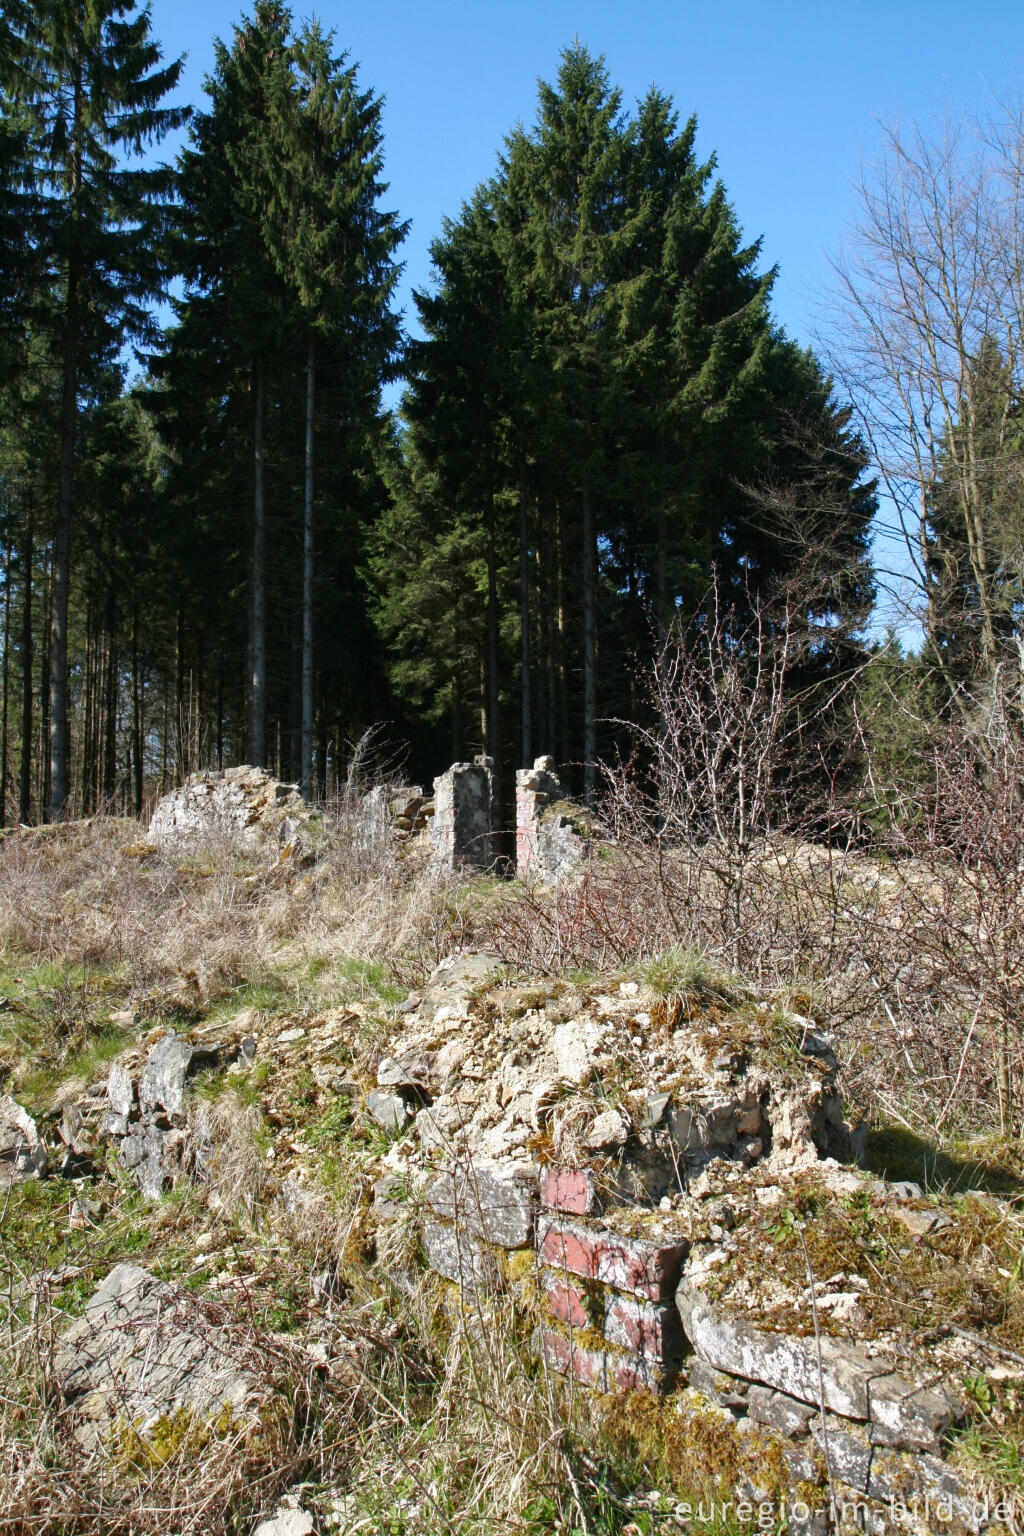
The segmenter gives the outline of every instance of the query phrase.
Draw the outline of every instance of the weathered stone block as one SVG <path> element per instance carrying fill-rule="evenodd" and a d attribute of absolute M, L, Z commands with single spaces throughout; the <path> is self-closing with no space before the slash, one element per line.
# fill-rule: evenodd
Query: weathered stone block
<path fill-rule="evenodd" d="M 427 1220 L 423 1223 L 421 1234 L 424 1253 L 428 1267 L 438 1274 L 459 1286 L 461 1290 L 472 1292 L 497 1276 L 493 1262 L 480 1241 L 469 1233 L 438 1221 Z"/>
<path fill-rule="evenodd" d="M 430 838 L 435 857 L 444 868 L 453 871 L 464 865 L 487 870 L 493 863 L 495 855 L 493 840 L 493 787 L 491 759 L 481 759 L 473 763 L 457 763 L 433 781 L 435 812 L 430 825 Z"/>
<path fill-rule="evenodd" d="M 112 1063 L 108 1077 L 107 1092 L 109 1107 L 112 1114 L 126 1118 L 130 1116 L 135 1108 L 136 1100 L 134 1086 L 130 1075 L 124 1063 L 116 1061 Z"/>
<path fill-rule="evenodd" d="M 818 1411 L 813 1406 L 785 1394 L 760 1385 L 752 1385 L 747 1395 L 748 1412 L 752 1420 L 766 1425 L 788 1436 L 807 1434 L 810 1422 Z"/>
<path fill-rule="evenodd" d="M 171 1120 L 183 1118 L 185 1106 L 185 1085 L 194 1052 L 190 1044 L 172 1033 L 156 1044 L 150 1052 L 140 1079 L 138 1093 L 140 1109 L 144 1115 L 162 1109 Z"/>
<path fill-rule="evenodd" d="M 588 1170 L 571 1171 L 548 1168 L 542 1174 L 540 1184 L 540 1199 L 545 1207 L 580 1216 L 594 1215 L 599 1210 L 599 1201 L 594 1174 Z"/>
<path fill-rule="evenodd" d="M 426 1200 L 437 1215 L 447 1222 L 463 1226 L 489 1243 L 508 1249 L 523 1248 L 532 1242 L 537 1208 L 537 1175 L 530 1169 L 477 1160 L 456 1170 L 443 1172 L 427 1190 Z"/>
<path fill-rule="evenodd" d="M 685 1279 L 675 1296 L 686 1334 L 694 1349 L 716 1368 L 764 1385 L 814 1407 L 824 1398 L 825 1408 L 847 1419 L 871 1422 L 874 1442 L 915 1449 L 936 1449 L 942 1433 L 959 1413 L 957 1401 L 940 1389 L 919 1389 L 892 1370 L 892 1360 L 868 1355 L 864 1349 L 826 1336 L 818 1345 L 814 1339 L 761 1330 L 719 1308 L 712 1307 Z"/>
<path fill-rule="evenodd" d="M 538 875 L 542 878 L 558 879 L 576 867 L 584 856 L 585 842 L 571 816 L 557 809 L 567 798 L 556 773 L 554 760 L 549 755 L 536 759 L 532 768 L 518 771 L 516 777 L 516 851 L 518 876 Z"/>
<path fill-rule="evenodd" d="M 375 1090 L 366 1097 L 366 1109 L 370 1116 L 384 1129 L 392 1133 L 400 1133 L 411 1119 L 410 1111 L 404 1098 L 399 1094 L 381 1090 Z"/>
<path fill-rule="evenodd" d="M 686 1238 L 677 1237 L 658 1240 L 625 1236 L 606 1229 L 598 1229 L 550 1215 L 542 1220 L 539 1232 L 539 1250 L 544 1263 L 656 1301 L 669 1296 L 678 1278 L 683 1260 L 690 1249 Z"/>

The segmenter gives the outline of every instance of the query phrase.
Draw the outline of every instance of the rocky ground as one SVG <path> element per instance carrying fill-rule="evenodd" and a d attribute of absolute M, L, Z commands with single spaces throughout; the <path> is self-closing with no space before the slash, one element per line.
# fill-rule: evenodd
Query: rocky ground
<path fill-rule="evenodd" d="M 208 990 L 141 977 L 110 953 L 61 967 L 9 940 L 4 958 L 0 1146 L 6 1366 L 0 1467 L 0 1531 L 388 1531 L 1022 1530 L 1021 1426 L 1024 1419 L 1024 1202 L 1011 1148 L 986 1157 L 929 1148 L 895 1126 L 866 1122 L 842 1098 L 841 1044 L 807 996 L 762 992 L 684 952 L 607 973 L 531 978 L 458 941 L 443 962 L 321 956 L 315 967 L 276 939 L 258 980 Z M 316 879 L 283 843 L 272 873 L 236 875 L 307 915 Z M 70 927 L 88 927 L 111 890 L 76 883 Z M 458 895 L 459 910 L 497 898 L 479 880 Z M 148 880 L 176 855 L 129 855 Z M 191 900 L 215 878 L 176 870 Z"/>

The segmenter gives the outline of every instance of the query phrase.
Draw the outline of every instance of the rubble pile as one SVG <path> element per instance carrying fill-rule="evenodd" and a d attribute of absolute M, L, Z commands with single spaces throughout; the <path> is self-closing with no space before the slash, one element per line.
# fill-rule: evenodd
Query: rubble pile
<path fill-rule="evenodd" d="M 296 784 L 278 781 L 264 769 L 243 765 L 218 772 L 202 771 L 189 776 L 181 788 L 162 797 L 155 809 L 146 839 L 153 846 L 187 852 L 220 839 L 256 852 L 307 857 L 324 837 L 323 817 L 302 798 Z"/>
<path fill-rule="evenodd" d="M 962 1383 L 987 1355 L 963 1330 L 911 1328 L 913 1291 L 888 1301 L 877 1281 L 884 1244 L 916 1285 L 925 1261 L 940 1278 L 958 1217 L 913 1186 L 887 1185 L 857 1169 L 864 1141 L 843 1117 L 833 1042 L 818 1022 L 750 993 L 730 978 L 700 972 L 667 996 L 630 977 L 576 983 L 511 979 L 493 954 L 446 959 L 405 1003 L 370 1016 L 364 1003 L 268 1025 L 250 1011 L 187 1036 L 156 1030 L 112 1063 L 103 1093 L 87 1096 L 69 1118 L 77 1145 L 108 1143 L 152 1199 L 181 1177 L 203 1179 L 203 1115 L 190 1105 L 196 1072 L 262 1073 L 264 1119 L 278 1130 L 265 1154 L 277 1211 L 292 1220 L 317 1194 L 318 1141 L 295 1122 L 293 1084 L 302 1073 L 323 1115 L 339 1105 L 347 1124 L 365 1127 L 363 1228 L 379 1285 L 412 1297 L 427 1272 L 443 1287 L 453 1316 L 485 1318 L 498 1295 L 517 1294 L 533 1318 L 530 1347 L 545 1366 L 603 1394 L 640 1391 L 690 1416 L 710 1416 L 773 1471 L 772 1497 L 813 1486 L 864 1500 L 875 1513 L 894 1499 L 945 1499 L 952 1531 L 987 1529 L 969 1488 L 948 1461 L 964 1411 Z M 1003 1220 L 992 1196 L 984 1220 Z"/>

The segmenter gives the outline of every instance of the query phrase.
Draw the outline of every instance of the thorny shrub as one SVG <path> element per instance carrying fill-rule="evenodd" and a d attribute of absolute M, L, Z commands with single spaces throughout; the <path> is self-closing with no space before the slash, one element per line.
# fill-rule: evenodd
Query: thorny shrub
<path fill-rule="evenodd" d="M 664 639 L 647 683 L 654 723 L 633 728 L 635 750 L 626 761 L 604 768 L 604 796 L 595 809 L 591 855 L 576 878 L 553 887 L 526 881 L 515 902 L 495 909 L 487 938 L 509 964 L 540 973 L 634 965 L 673 948 L 696 951 L 769 989 L 795 996 L 838 1033 L 849 1098 L 927 1135 L 987 1130 L 1021 1137 L 1024 1078 L 1024 730 L 1016 698 L 973 714 L 960 702 L 941 719 L 915 722 L 920 751 L 912 788 L 894 772 L 886 725 L 844 710 L 843 684 L 799 698 L 787 625 L 758 612 L 738 637 L 713 603 L 704 625 Z M 836 724 L 843 719 L 857 758 L 836 748 Z"/>

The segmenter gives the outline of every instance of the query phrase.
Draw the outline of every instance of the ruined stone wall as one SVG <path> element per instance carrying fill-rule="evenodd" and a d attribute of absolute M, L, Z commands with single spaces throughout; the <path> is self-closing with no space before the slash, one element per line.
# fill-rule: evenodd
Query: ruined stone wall
<path fill-rule="evenodd" d="M 461 868 L 485 870 L 492 868 L 495 857 L 493 817 L 493 785 L 492 764 L 490 758 L 480 758 L 471 763 L 456 763 L 434 780 L 434 815 L 429 830 L 434 857 L 441 868 L 453 872 Z"/>
<path fill-rule="evenodd" d="M 557 775 L 554 759 L 549 756 L 536 758 L 532 768 L 519 770 L 516 775 L 516 872 L 519 878 L 558 879 L 576 868 L 584 856 L 585 840 L 580 829 L 581 812 L 575 809 L 570 813 L 566 793 Z"/>

